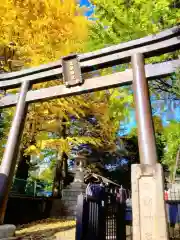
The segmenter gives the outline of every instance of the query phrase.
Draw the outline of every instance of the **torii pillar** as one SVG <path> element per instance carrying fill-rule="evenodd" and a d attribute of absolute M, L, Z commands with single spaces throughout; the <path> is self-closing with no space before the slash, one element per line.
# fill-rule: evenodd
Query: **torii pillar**
<path fill-rule="evenodd" d="M 163 172 L 161 164 L 157 163 L 157 155 L 152 115 L 149 94 L 148 83 L 145 76 L 144 59 L 143 54 L 137 53 L 132 56 L 133 82 L 134 99 L 135 101 L 136 117 L 138 129 L 138 140 L 140 160 L 140 164 L 136 164 L 132 165 L 131 173 L 132 189 L 132 199 L 133 221 L 133 240 L 168 240 L 168 232 L 166 211 L 164 197 L 164 183 Z"/>

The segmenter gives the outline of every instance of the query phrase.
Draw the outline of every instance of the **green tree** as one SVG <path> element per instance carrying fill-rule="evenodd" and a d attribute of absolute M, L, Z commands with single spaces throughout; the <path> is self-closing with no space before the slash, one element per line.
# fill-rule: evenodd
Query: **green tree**
<path fill-rule="evenodd" d="M 173 176 L 176 165 L 177 158 L 178 156 L 178 152 L 180 148 L 180 122 L 172 121 L 164 129 L 164 135 L 163 137 L 166 144 L 164 151 L 163 163 L 167 165 L 170 172 L 170 178 L 172 181 L 174 176 Z M 178 171 L 180 170 L 179 163 L 176 170 Z"/>
<path fill-rule="evenodd" d="M 173 0 L 157 0 L 153 1 L 133 0 L 135 1 L 127 0 L 117 0 L 113 1 L 109 0 L 105 1 L 101 0 L 94 0 L 90 1 L 95 5 L 95 12 L 93 17 L 97 20 L 93 21 L 90 27 L 89 40 L 87 44 L 87 51 L 92 50 L 103 48 L 103 47 L 128 41 L 140 38 L 148 35 L 157 33 L 167 28 L 169 28 L 179 23 L 180 21 L 180 11 L 179 6 L 177 2 Z M 162 79 L 158 79 L 155 81 L 150 82 L 150 86 L 153 92 L 159 97 L 159 94 L 163 91 L 170 93 L 171 96 L 174 95 L 179 98 L 179 78 L 174 76 L 168 78 Z M 147 60 L 146 62 L 157 62 L 178 57 L 179 51 L 177 51 L 171 54 L 165 54 L 158 57 L 154 57 Z M 174 80 L 170 83 L 166 80 L 172 79 Z"/>
<path fill-rule="evenodd" d="M 109 0 L 105 1 L 101 0 L 93 0 L 91 1 L 95 6 L 95 12 L 94 16 L 97 20 L 92 24 L 91 29 L 89 36 L 92 41 L 89 42 L 89 48 L 96 48 L 98 49 L 103 47 L 106 45 L 110 45 L 128 41 L 146 36 L 147 35 L 157 33 L 164 29 L 171 27 L 177 24 L 179 20 L 180 14 L 180 10 L 177 4 L 172 0 L 160 0 L 150 1 L 136 0 L 132 1 L 116 0 L 113 1 Z"/>

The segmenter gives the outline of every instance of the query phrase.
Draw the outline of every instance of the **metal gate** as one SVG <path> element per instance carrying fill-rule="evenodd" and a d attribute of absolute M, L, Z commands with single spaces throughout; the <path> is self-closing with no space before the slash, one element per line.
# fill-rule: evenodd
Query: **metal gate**
<path fill-rule="evenodd" d="M 126 229 L 128 222 L 126 219 L 126 207 L 125 203 L 118 203 L 115 196 L 107 194 L 105 199 L 101 200 L 96 198 L 86 198 L 83 194 L 78 196 L 76 217 L 77 215 L 76 224 L 76 240 L 99 240 L 97 239 L 106 240 L 122 240 L 131 239 L 131 234 L 126 233 Z M 128 234 L 130 238 L 125 238 Z"/>

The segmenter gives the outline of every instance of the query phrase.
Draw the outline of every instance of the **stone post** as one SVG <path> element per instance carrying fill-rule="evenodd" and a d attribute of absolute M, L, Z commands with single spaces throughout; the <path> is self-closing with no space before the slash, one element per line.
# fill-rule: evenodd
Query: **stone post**
<path fill-rule="evenodd" d="M 133 221 L 133 240 L 168 240 L 168 230 L 167 225 L 166 210 L 164 200 L 164 194 L 163 173 L 161 165 L 157 164 L 153 166 L 145 164 L 132 164 L 132 199 Z"/>

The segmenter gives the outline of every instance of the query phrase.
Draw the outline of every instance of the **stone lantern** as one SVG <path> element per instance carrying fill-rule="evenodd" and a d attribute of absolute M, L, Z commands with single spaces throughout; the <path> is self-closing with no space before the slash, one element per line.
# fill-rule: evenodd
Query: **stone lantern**
<path fill-rule="evenodd" d="M 84 178 L 86 171 L 85 166 L 86 168 L 87 161 L 87 157 L 79 154 L 79 155 L 76 156 L 75 161 L 75 167 L 73 168 L 74 176 L 74 181 L 65 189 L 63 189 L 61 203 L 57 204 L 59 209 L 58 208 L 58 212 L 56 208 L 54 211 L 56 213 L 52 215 L 54 217 L 58 216 L 56 214 L 57 213 L 62 216 L 67 217 L 72 217 L 74 218 L 76 214 L 76 210 L 77 200 L 78 195 L 83 194 L 85 193 L 86 185 L 84 182 Z"/>
<path fill-rule="evenodd" d="M 85 186 L 84 179 L 84 177 L 86 173 L 87 160 L 86 156 L 82 155 L 80 155 L 80 154 L 76 156 L 75 163 L 75 169 L 74 167 L 75 173 L 74 180 L 72 184 L 72 185 L 83 186 L 81 187 Z"/>

